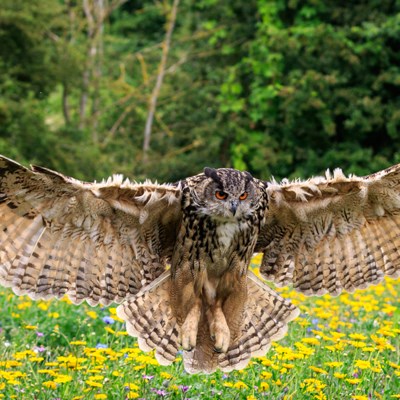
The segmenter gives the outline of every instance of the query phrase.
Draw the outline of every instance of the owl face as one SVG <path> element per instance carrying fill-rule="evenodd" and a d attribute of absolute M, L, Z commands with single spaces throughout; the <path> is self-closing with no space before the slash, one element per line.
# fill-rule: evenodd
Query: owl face
<path fill-rule="evenodd" d="M 201 175 L 203 179 L 202 184 L 197 187 L 195 191 L 195 200 L 198 206 L 198 212 L 212 217 L 218 220 L 239 220 L 253 213 L 260 196 L 259 192 L 250 173 L 227 168 L 215 169 L 209 168 L 205 168 Z"/>

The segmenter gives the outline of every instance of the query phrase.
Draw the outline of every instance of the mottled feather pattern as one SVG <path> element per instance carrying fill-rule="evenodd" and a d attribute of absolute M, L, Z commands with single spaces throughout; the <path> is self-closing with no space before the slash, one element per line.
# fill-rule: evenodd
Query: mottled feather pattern
<path fill-rule="evenodd" d="M 0 283 L 5 286 L 11 286 L 17 294 L 27 294 L 35 298 L 60 297 L 67 293 L 75 304 L 86 300 L 93 305 L 99 303 L 105 304 L 124 301 L 127 295 L 137 293 L 142 286 L 152 281 L 164 271 L 167 258 L 173 249 L 173 240 L 167 237 L 176 232 L 176 225 L 180 218 L 180 191 L 176 186 L 149 184 L 145 186 L 125 181 L 118 187 L 118 178 L 110 179 L 107 183 L 91 184 L 80 182 L 44 168 L 34 167 L 31 171 L 3 157 L 0 161 L 1 183 L 1 218 L 2 224 L 0 256 L 1 260 Z M 161 219 L 155 229 L 152 219 Z"/>
<path fill-rule="evenodd" d="M 314 178 L 307 181 L 286 182 L 280 185 L 274 182 L 267 189 L 269 200 L 266 222 L 261 232 L 256 249 L 265 253 L 260 271 L 269 280 L 273 280 L 279 287 L 292 283 L 297 290 L 309 295 L 321 295 L 327 293 L 338 295 L 344 290 L 351 292 L 380 282 L 386 274 L 397 278 L 400 273 L 398 248 L 400 247 L 399 227 L 400 201 L 399 185 L 400 177 L 399 166 L 395 166 L 383 171 L 363 178 L 355 177 L 346 178 L 340 170 L 335 170 L 333 177 L 328 171 L 325 178 Z"/>
<path fill-rule="evenodd" d="M 290 285 L 306 295 L 339 294 L 343 291 L 351 292 L 380 282 L 384 276 L 400 277 L 400 165 L 395 166 L 365 177 L 345 176 L 340 169 L 305 181 L 263 182 L 247 173 L 228 168 L 205 168 L 203 173 L 185 179 L 175 184 L 135 183 L 116 175 L 98 183 L 82 182 L 46 168 L 34 166 L 28 169 L 0 155 L 0 284 L 12 288 L 17 295 L 27 294 L 35 299 L 60 298 L 67 294 L 75 304 L 86 300 L 90 305 L 120 303 L 117 312 L 126 322 L 128 334 L 138 338 L 140 349 L 147 351 L 154 349 L 158 361 L 165 366 L 172 363 L 181 347 L 185 369 L 191 373 L 245 368 L 251 357 L 265 354 L 273 341 L 281 339 L 287 331 L 289 322 L 299 314 L 299 310 L 258 279 L 248 268 L 253 252 L 264 253 L 260 273 L 279 286 Z"/>

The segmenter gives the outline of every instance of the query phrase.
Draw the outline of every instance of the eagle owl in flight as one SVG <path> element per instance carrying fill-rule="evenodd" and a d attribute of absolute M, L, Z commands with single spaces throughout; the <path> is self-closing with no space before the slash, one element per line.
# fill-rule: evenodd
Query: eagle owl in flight
<path fill-rule="evenodd" d="M 338 294 L 381 282 L 385 274 L 397 278 L 400 274 L 400 164 L 366 177 L 345 177 L 340 170 L 305 181 L 266 182 L 255 178 L 249 173 L 227 168 L 205 168 L 204 172 L 172 184 L 132 183 L 117 175 L 101 183 L 82 182 L 45 168 L 34 166 L 28 169 L 5 157 L 0 157 L 0 283 L 13 289 L 17 295 L 26 294 L 37 300 L 67 295 L 77 304 L 85 300 L 91 305 L 119 302 L 118 315 L 126 321 L 128 334 L 138 338 L 140 349 L 147 351 L 153 349 L 160 364 L 169 365 L 182 346 L 185 369 L 189 372 L 242 369 L 254 355 L 264 355 L 272 342 L 285 336 L 288 322 L 297 317 L 299 310 L 256 277 L 249 269 L 250 259 L 255 252 L 264 253 L 260 273 L 278 286 L 290 285 L 307 295 Z"/>

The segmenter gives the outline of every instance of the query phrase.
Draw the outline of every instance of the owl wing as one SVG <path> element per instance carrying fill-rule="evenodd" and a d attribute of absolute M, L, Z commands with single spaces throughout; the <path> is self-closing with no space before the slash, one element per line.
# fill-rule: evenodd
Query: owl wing
<path fill-rule="evenodd" d="M 34 298 L 62 297 L 66 293 L 75 304 L 86 299 L 90 304 L 120 302 L 163 273 L 167 260 L 171 255 L 181 218 L 180 185 L 133 184 L 128 181 L 122 182 L 122 177 L 116 176 L 103 183 L 85 183 L 41 167 L 34 167 L 30 170 L 7 158 L 0 156 L 0 284 L 12 288 L 16 294 L 27 294 Z"/>
<path fill-rule="evenodd" d="M 377 173 L 364 177 L 351 176 L 346 178 L 340 170 L 335 170 L 332 177 L 328 171 L 325 178 L 314 178 L 304 182 L 298 182 L 278 184 L 274 182 L 265 188 L 268 199 L 268 206 L 255 250 L 264 254 L 260 272 L 266 279 L 274 281 L 278 286 L 293 284 L 294 288 L 309 295 L 320 295 L 326 293 L 337 295 L 343 290 L 351 292 L 358 288 L 363 288 L 381 281 L 385 275 L 397 278 L 400 274 L 400 164 Z"/>

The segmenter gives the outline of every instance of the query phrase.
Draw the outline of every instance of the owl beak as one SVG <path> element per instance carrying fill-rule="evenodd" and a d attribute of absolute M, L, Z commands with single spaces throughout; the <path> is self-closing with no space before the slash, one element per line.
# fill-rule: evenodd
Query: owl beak
<path fill-rule="evenodd" d="M 230 204 L 230 211 L 231 211 L 233 215 L 235 215 L 238 207 L 239 202 L 236 200 L 232 200 Z"/>

